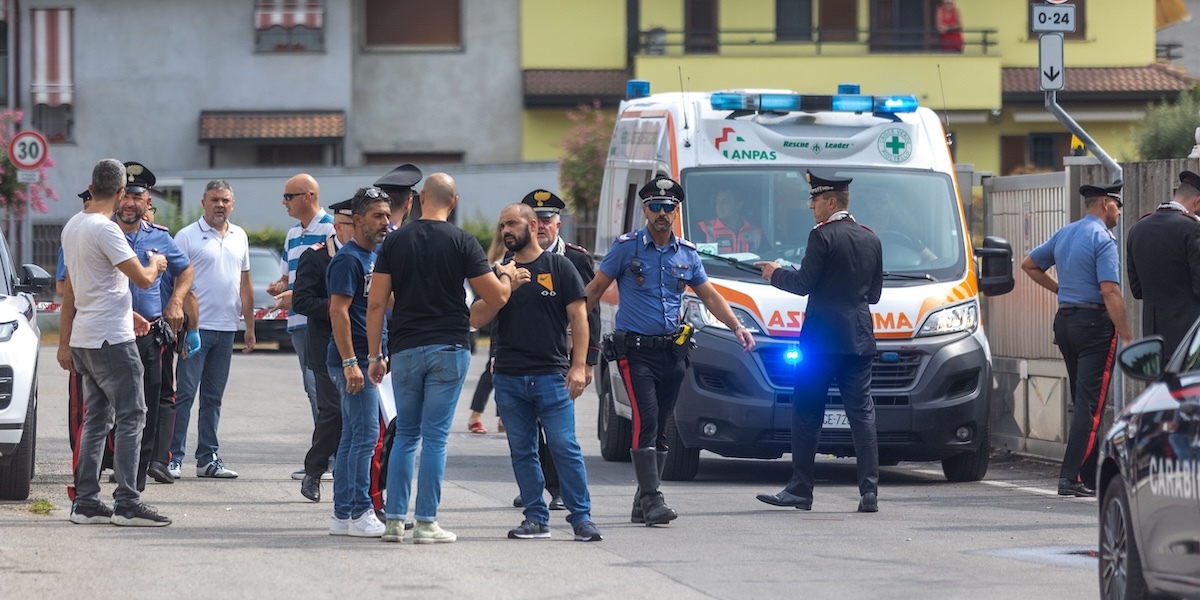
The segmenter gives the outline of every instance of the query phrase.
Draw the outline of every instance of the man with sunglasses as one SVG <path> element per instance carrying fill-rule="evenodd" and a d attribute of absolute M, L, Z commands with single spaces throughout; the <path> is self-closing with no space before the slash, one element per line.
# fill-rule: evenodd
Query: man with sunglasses
<path fill-rule="evenodd" d="M 1143 300 L 1142 335 L 1159 335 L 1163 337 L 1166 357 L 1171 357 L 1187 332 L 1200 314 L 1200 218 L 1196 213 L 1200 208 L 1200 175 L 1186 170 L 1179 174 L 1180 183 L 1171 201 L 1160 204 L 1155 211 L 1141 218 L 1130 230 L 1126 241 L 1128 261 L 1126 267 L 1131 291 L 1135 298 Z"/>
<path fill-rule="evenodd" d="M 1058 480 L 1058 494 L 1064 496 L 1095 497 L 1096 462 L 1098 455 L 1097 430 L 1108 389 L 1119 337 L 1128 340 L 1131 334 L 1119 281 L 1120 270 L 1118 248 L 1110 230 L 1119 223 L 1123 203 L 1120 197 L 1121 181 L 1108 186 L 1082 185 L 1078 191 L 1084 199 L 1085 217 L 1061 228 L 1024 258 L 1021 267 L 1034 282 L 1057 295 L 1059 307 L 1054 320 L 1054 340 L 1066 363 L 1074 411 Z M 1057 269 L 1057 281 L 1046 272 L 1052 266 Z"/>
<path fill-rule="evenodd" d="M 303 384 L 315 425 L 319 413 L 314 371 L 306 365 L 310 347 L 307 343 L 307 317 L 291 310 L 293 288 L 296 278 L 298 259 L 305 251 L 334 235 L 333 217 L 321 208 L 319 201 L 319 185 L 313 177 L 305 172 L 294 176 L 285 183 L 282 203 L 289 217 L 299 220 L 287 232 L 281 257 L 280 279 L 268 285 L 267 291 L 276 297 L 276 308 L 288 310 L 287 326 L 300 366 Z M 293 479 L 303 479 L 306 471 L 302 469 L 291 474 Z M 323 349 L 312 348 L 312 352 L 320 353 Z"/>
<path fill-rule="evenodd" d="M 591 282 L 587 285 L 588 311 L 593 310 L 608 287 L 616 280 L 620 301 L 611 338 L 617 366 L 630 396 L 634 427 L 631 454 L 638 485 L 630 521 L 650 525 L 666 524 L 678 517 L 675 510 L 667 506 L 659 486 L 668 451 L 665 431 L 683 379 L 690 347 L 690 328 L 681 325 L 681 297 L 689 286 L 713 315 L 731 330 L 737 342 L 748 352 L 755 346 L 752 336 L 708 279 L 694 244 L 675 235 L 677 208 L 684 199 L 683 187 L 665 175 L 659 175 L 638 191 L 647 225 L 639 230 L 621 235 L 614 241 Z"/>

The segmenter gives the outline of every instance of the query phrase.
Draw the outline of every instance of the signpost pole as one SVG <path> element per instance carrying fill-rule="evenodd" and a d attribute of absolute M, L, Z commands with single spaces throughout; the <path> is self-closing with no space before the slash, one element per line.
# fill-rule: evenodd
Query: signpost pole
<path fill-rule="evenodd" d="M 32 192 L 32 185 L 29 183 L 25 183 L 25 212 L 22 225 L 21 242 L 21 265 L 26 264 L 33 263 L 33 232 L 32 217 L 33 213 Z"/>

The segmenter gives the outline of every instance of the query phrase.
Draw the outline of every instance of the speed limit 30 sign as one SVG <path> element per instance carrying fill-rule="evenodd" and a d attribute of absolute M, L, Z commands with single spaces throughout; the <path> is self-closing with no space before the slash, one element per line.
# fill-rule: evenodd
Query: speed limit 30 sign
<path fill-rule="evenodd" d="M 48 143 L 44 136 L 35 131 L 27 130 L 15 134 L 8 147 L 8 154 L 10 162 L 19 169 L 26 170 L 36 170 L 43 166 L 48 159 Z"/>

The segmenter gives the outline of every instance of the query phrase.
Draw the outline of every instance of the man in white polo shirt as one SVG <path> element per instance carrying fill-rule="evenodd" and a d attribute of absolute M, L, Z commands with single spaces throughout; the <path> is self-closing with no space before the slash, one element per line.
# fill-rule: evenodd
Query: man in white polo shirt
<path fill-rule="evenodd" d="M 240 317 L 245 321 L 244 353 L 252 351 L 255 344 L 252 288 L 247 237 L 243 229 L 229 222 L 228 218 L 234 207 L 234 196 L 230 186 L 225 180 L 213 180 L 207 184 L 202 201 L 203 217 L 177 232 L 174 242 L 187 254 L 195 272 L 194 285 L 199 305 L 201 348 L 199 352 L 180 361 L 177 370 L 177 410 L 169 469 L 174 477 L 180 477 L 192 404 L 199 390 L 200 397 L 196 458 L 196 477 L 237 478 L 237 473 L 225 467 L 218 455 L 217 433 L 222 400 L 229 373 L 234 338 Z"/>
<path fill-rule="evenodd" d="M 310 350 L 307 346 L 307 317 L 292 310 L 291 297 L 295 284 L 299 256 L 316 244 L 324 242 L 334 235 L 334 219 L 319 205 L 319 185 L 313 177 L 305 172 L 294 176 L 285 183 L 282 202 L 289 217 L 299 220 L 287 231 L 281 259 L 280 279 L 269 284 L 267 291 L 276 297 L 276 307 L 288 310 L 287 325 L 300 366 L 303 379 L 303 384 L 310 406 L 315 426 L 318 416 L 318 398 L 314 372 L 308 366 L 307 358 Z M 305 476 L 305 469 L 292 473 L 292 479 L 301 480 Z M 310 351 L 324 354 L 325 348 Z"/>

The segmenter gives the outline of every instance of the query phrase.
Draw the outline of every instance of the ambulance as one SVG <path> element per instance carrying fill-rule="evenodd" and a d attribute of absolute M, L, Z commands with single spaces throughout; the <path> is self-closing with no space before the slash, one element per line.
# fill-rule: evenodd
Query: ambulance
<path fill-rule="evenodd" d="M 988 431 L 991 355 L 981 323 L 979 296 L 1008 293 L 1014 286 L 1011 248 L 1005 240 L 988 237 L 981 248 L 972 248 L 945 133 L 935 113 L 907 95 L 865 96 L 856 85 L 841 85 L 834 94 L 802 94 L 782 89 L 650 94 L 648 82 L 630 81 L 628 98 L 621 103 L 605 166 L 597 223 L 596 258 L 601 260 L 617 236 L 646 224 L 636 190 L 660 173 L 680 181 L 686 193 L 674 232 L 696 244 L 711 282 L 757 339 L 754 350 L 746 354 L 728 329 L 713 317 L 689 288 L 685 294 L 683 319 L 697 329 L 690 363 L 667 433 L 670 452 L 663 478 L 688 481 L 696 475 L 701 449 L 728 457 L 773 459 L 789 452 L 793 386 L 797 365 L 803 360 L 797 342 L 805 316 L 805 298 L 771 287 L 751 263 L 766 260 L 799 269 L 813 222 L 805 170 L 852 178 L 850 213 L 879 236 L 883 249 L 884 288 L 880 302 L 872 307 L 878 349 L 871 371 L 881 465 L 893 465 L 902 460 L 941 461 L 947 480 L 978 481 L 987 472 L 989 453 Z M 595 369 L 599 398 L 598 430 L 603 458 L 612 461 L 629 460 L 632 412 L 617 367 L 602 360 Z M 818 452 L 843 457 L 855 454 L 850 430 L 835 383 L 828 396 Z M 600 300 L 603 332 L 612 332 L 619 296 L 614 283 Z"/>

